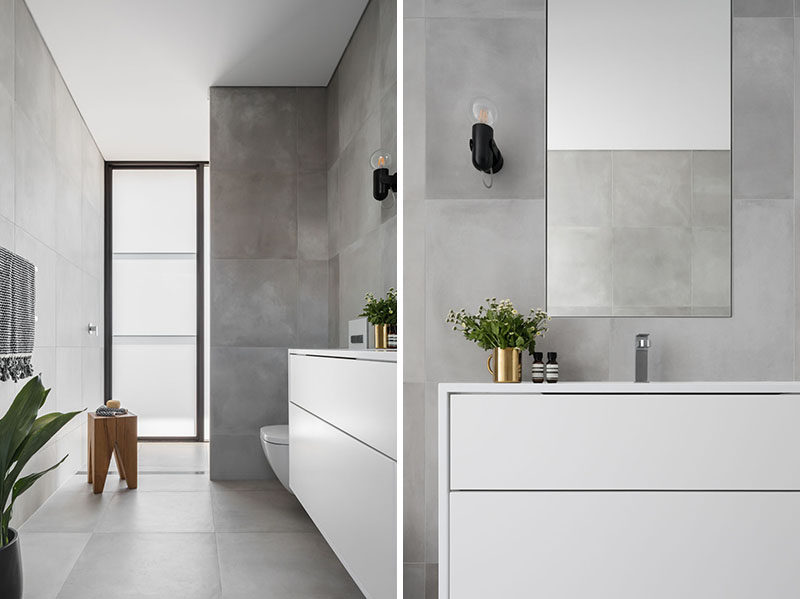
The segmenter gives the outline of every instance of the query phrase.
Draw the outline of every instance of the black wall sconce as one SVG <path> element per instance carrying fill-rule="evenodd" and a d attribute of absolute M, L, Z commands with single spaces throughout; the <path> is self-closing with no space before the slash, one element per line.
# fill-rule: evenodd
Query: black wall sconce
<path fill-rule="evenodd" d="M 388 195 L 389 191 L 397 192 L 397 175 L 396 171 L 393 175 L 389 175 L 389 168 L 391 165 L 391 155 L 384 150 L 378 149 L 372 155 L 370 159 L 370 163 L 373 169 L 373 197 L 379 201 L 383 201 Z"/>
<path fill-rule="evenodd" d="M 497 109 L 493 102 L 485 98 L 476 98 L 471 105 L 471 113 L 473 122 L 472 129 L 472 137 L 469 143 L 472 154 L 472 163 L 475 168 L 484 173 L 489 175 L 489 184 L 484 180 L 484 185 L 489 189 L 492 185 L 492 176 L 503 168 L 503 157 L 494 140 L 493 126 L 497 118 Z"/>

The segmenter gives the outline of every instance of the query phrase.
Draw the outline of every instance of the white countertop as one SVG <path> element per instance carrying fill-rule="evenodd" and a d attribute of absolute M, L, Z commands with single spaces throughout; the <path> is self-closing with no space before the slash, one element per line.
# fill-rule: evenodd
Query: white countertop
<path fill-rule="evenodd" d="M 374 349 L 360 350 L 338 349 L 290 349 L 288 351 L 290 355 L 299 355 L 359 360 L 385 362 L 397 362 L 397 350 L 380 350 Z"/>
<path fill-rule="evenodd" d="M 561 382 L 552 384 L 524 382 L 518 383 L 440 383 L 439 388 L 441 393 L 484 394 L 637 394 L 679 393 L 684 394 L 712 394 L 721 393 L 762 394 L 766 393 L 785 394 L 800 393 L 800 381 L 700 381 L 696 382 L 656 382 L 644 383 L 622 382 Z"/>

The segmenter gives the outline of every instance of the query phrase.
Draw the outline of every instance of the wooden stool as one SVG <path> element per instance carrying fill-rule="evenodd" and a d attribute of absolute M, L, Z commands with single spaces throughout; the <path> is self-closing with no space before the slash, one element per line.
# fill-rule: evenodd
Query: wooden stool
<path fill-rule="evenodd" d="M 130 413 L 119 416 L 98 416 L 91 411 L 88 415 L 88 482 L 93 484 L 94 493 L 102 493 L 109 468 L 111 456 L 113 451 L 121 480 L 125 480 L 129 489 L 136 489 L 138 482 L 138 449 L 137 416 Z"/>

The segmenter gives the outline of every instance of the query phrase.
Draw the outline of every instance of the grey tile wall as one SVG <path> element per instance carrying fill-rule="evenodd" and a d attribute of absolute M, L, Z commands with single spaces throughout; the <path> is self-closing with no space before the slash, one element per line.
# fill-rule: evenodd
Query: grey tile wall
<path fill-rule="evenodd" d="M 329 298 L 332 279 L 329 266 L 328 237 L 326 90 L 322 88 L 211 88 L 211 150 L 210 387 L 210 472 L 212 479 L 274 478 L 261 450 L 258 434 L 260 426 L 284 423 L 288 420 L 287 349 L 291 347 L 327 347 L 329 334 Z"/>
<path fill-rule="evenodd" d="M 396 283 L 396 206 L 388 200 L 381 205 L 372 198 L 371 152 L 382 146 L 396 155 L 396 3 L 392 0 L 371 0 L 327 88 L 212 88 L 211 99 L 211 478 L 264 478 L 273 476 L 259 448 L 258 427 L 287 421 L 286 347 L 338 347 L 347 339 L 340 327 L 360 312 L 365 292 L 379 293 Z"/>
<path fill-rule="evenodd" d="M 548 150 L 548 240 L 548 311 L 554 316 L 621 316 L 730 315 L 731 152 L 727 151 L 648 151 Z"/>
<path fill-rule="evenodd" d="M 793 194 L 793 154 L 794 140 L 792 123 L 794 111 L 793 99 L 794 85 L 794 24 L 792 19 L 776 18 L 743 19 L 734 19 L 733 31 L 734 59 L 733 85 L 734 103 L 733 142 L 734 146 L 733 180 L 735 198 L 750 199 L 776 199 L 791 198 Z M 749 118 L 736 118 L 739 114 Z"/>
<path fill-rule="evenodd" d="M 0 0 L 0 244 L 32 261 L 39 268 L 36 279 L 37 321 L 33 364 L 52 391 L 43 409 L 63 411 L 93 409 L 102 402 L 103 376 L 102 362 L 103 288 L 103 158 L 81 116 L 23 0 Z M 77 416 L 29 463 L 29 470 L 45 469 L 69 452 L 68 461 L 42 479 L 16 502 L 13 523 L 19 526 L 74 472 L 85 465 L 86 415 Z M 4 413 L 24 381 L 0 383 L 0 414 Z M 89 336 L 85 330 L 89 321 L 100 326 L 100 336 Z"/>
<path fill-rule="evenodd" d="M 733 5 L 733 15 L 737 17 L 793 17 L 795 8 L 792 0 L 734 0 Z"/>
<path fill-rule="evenodd" d="M 372 171 L 368 160 L 378 147 L 387 150 L 394 158 L 392 172 L 397 168 L 396 95 L 396 0 L 370 0 L 327 89 L 328 170 L 327 174 L 329 258 L 338 278 L 337 308 L 330 338 L 331 346 L 347 346 L 347 321 L 357 317 L 363 306 L 365 293 L 382 294 L 391 287 L 397 287 L 396 276 L 396 201 L 392 195 L 380 203 L 372 198 Z"/>
<path fill-rule="evenodd" d="M 544 136 L 544 90 L 545 20 L 539 12 L 529 18 L 440 18 L 427 20 L 426 42 L 426 123 L 427 151 L 426 187 L 427 197 L 455 199 L 472 198 L 542 198 L 544 194 L 544 147 L 530 142 Z M 481 183 L 481 175 L 464 156 L 469 156 L 471 101 L 477 97 L 489 97 L 498 107 L 498 117 L 495 126 L 495 138 L 505 160 L 501 176 L 496 177 L 492 188 L 487 191 Z M 434 152 L 433 148 L 448 149 Z"/>
<path fill-rule="evenodd" d="M 404 319 L 406 403 L 405 456 L 406 597 L 436 597 L 437 527 L 436 492 L 437 454 L 435 389 L 439 382 L 485 380 L 483 353 L 443 327 L 443 310 L 462 305 L 474 307 L 488 294 L 509 297 L 524 307 L 544 303 L 544 225 L 534 212 L 507 211 L 507 203 L 543 205 L 544 189 L 529 183 L 544 179 L 544 112 L 537 107 L 545 86 L 538 73 L 544 69 L 542 19 L 536 12 L 544 3 L 511 0 L 491 6 L 470 0 L 430 0 L 406 3 L 404 105 L 420 118 L 405 116 L 405 160 L 418 166 L 405 172 L 404 239 Z M 564 380 L 631 380 L 633 376 L 633 337 L 642 330 L 653 334 L 652 365 L 654 380 L 789 380 L 799 375 L 794 349 L 800 338 L 796 289 L 796 227 L 800 222 L 794 196 L 796 128 L 795 67 L 800 59 L 795 46 L 796 24 L 787 0 L 748 2 L 734 4 L 734 197 L 730 216 L 717 185 L 708 181 L 724 166 L 710 161 L 695 173 L 695 199 L 689 206 L 692 219 L 708 228 L 732 218 L 732 318 L 554 318 L 541 349 L 558 351 Z M 485 80 L 504 90 L 499 101 L 498 142 L 507 161 L 527 161 L 536 156 L 523 173 L 511 168 L 500 173 L 491 192 L 483 191 L 478 177 L 468 184 L 454 181 L 457 168 L 472 176 L 464 143 L 469 135 L 464 96 Z M 481 59 L 466 49 L 458 33 L 483 25 L 494 33 L 477 42 L 489 62 L 516 38 L 514 55 L 535 78 L 503 75 L 502 69 L 486 74 Z M 589 208 L 598 219 L 607 215 L 608 190 L 593 190 Z M 700 231 L 688 241 L 697 246 L 723 243 L 716 235 L 705 239 Z M 440 165 L 452 158 L 451 171 L 429 168 L 433 164 Z M 518 143 L 514 138 L 516 129 L 529 132 Z M 498 238 L 507 232 L 513 243 L 503 244 Z M 506 18 L 511 9 L 522 10 L 513 20 Z M 528 106 L 524 114 L 514 114 L 515 106 Z"/>

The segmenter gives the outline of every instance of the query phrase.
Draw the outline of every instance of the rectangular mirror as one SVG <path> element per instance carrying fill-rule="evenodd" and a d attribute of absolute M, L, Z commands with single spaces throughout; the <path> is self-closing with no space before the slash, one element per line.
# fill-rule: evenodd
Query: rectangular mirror
<path fill-rule="evenodd" d="M 547 17 L 547 312 L 556 316 L 731 316 L 731 4 L 726 0 L 548 0 Z"/>

